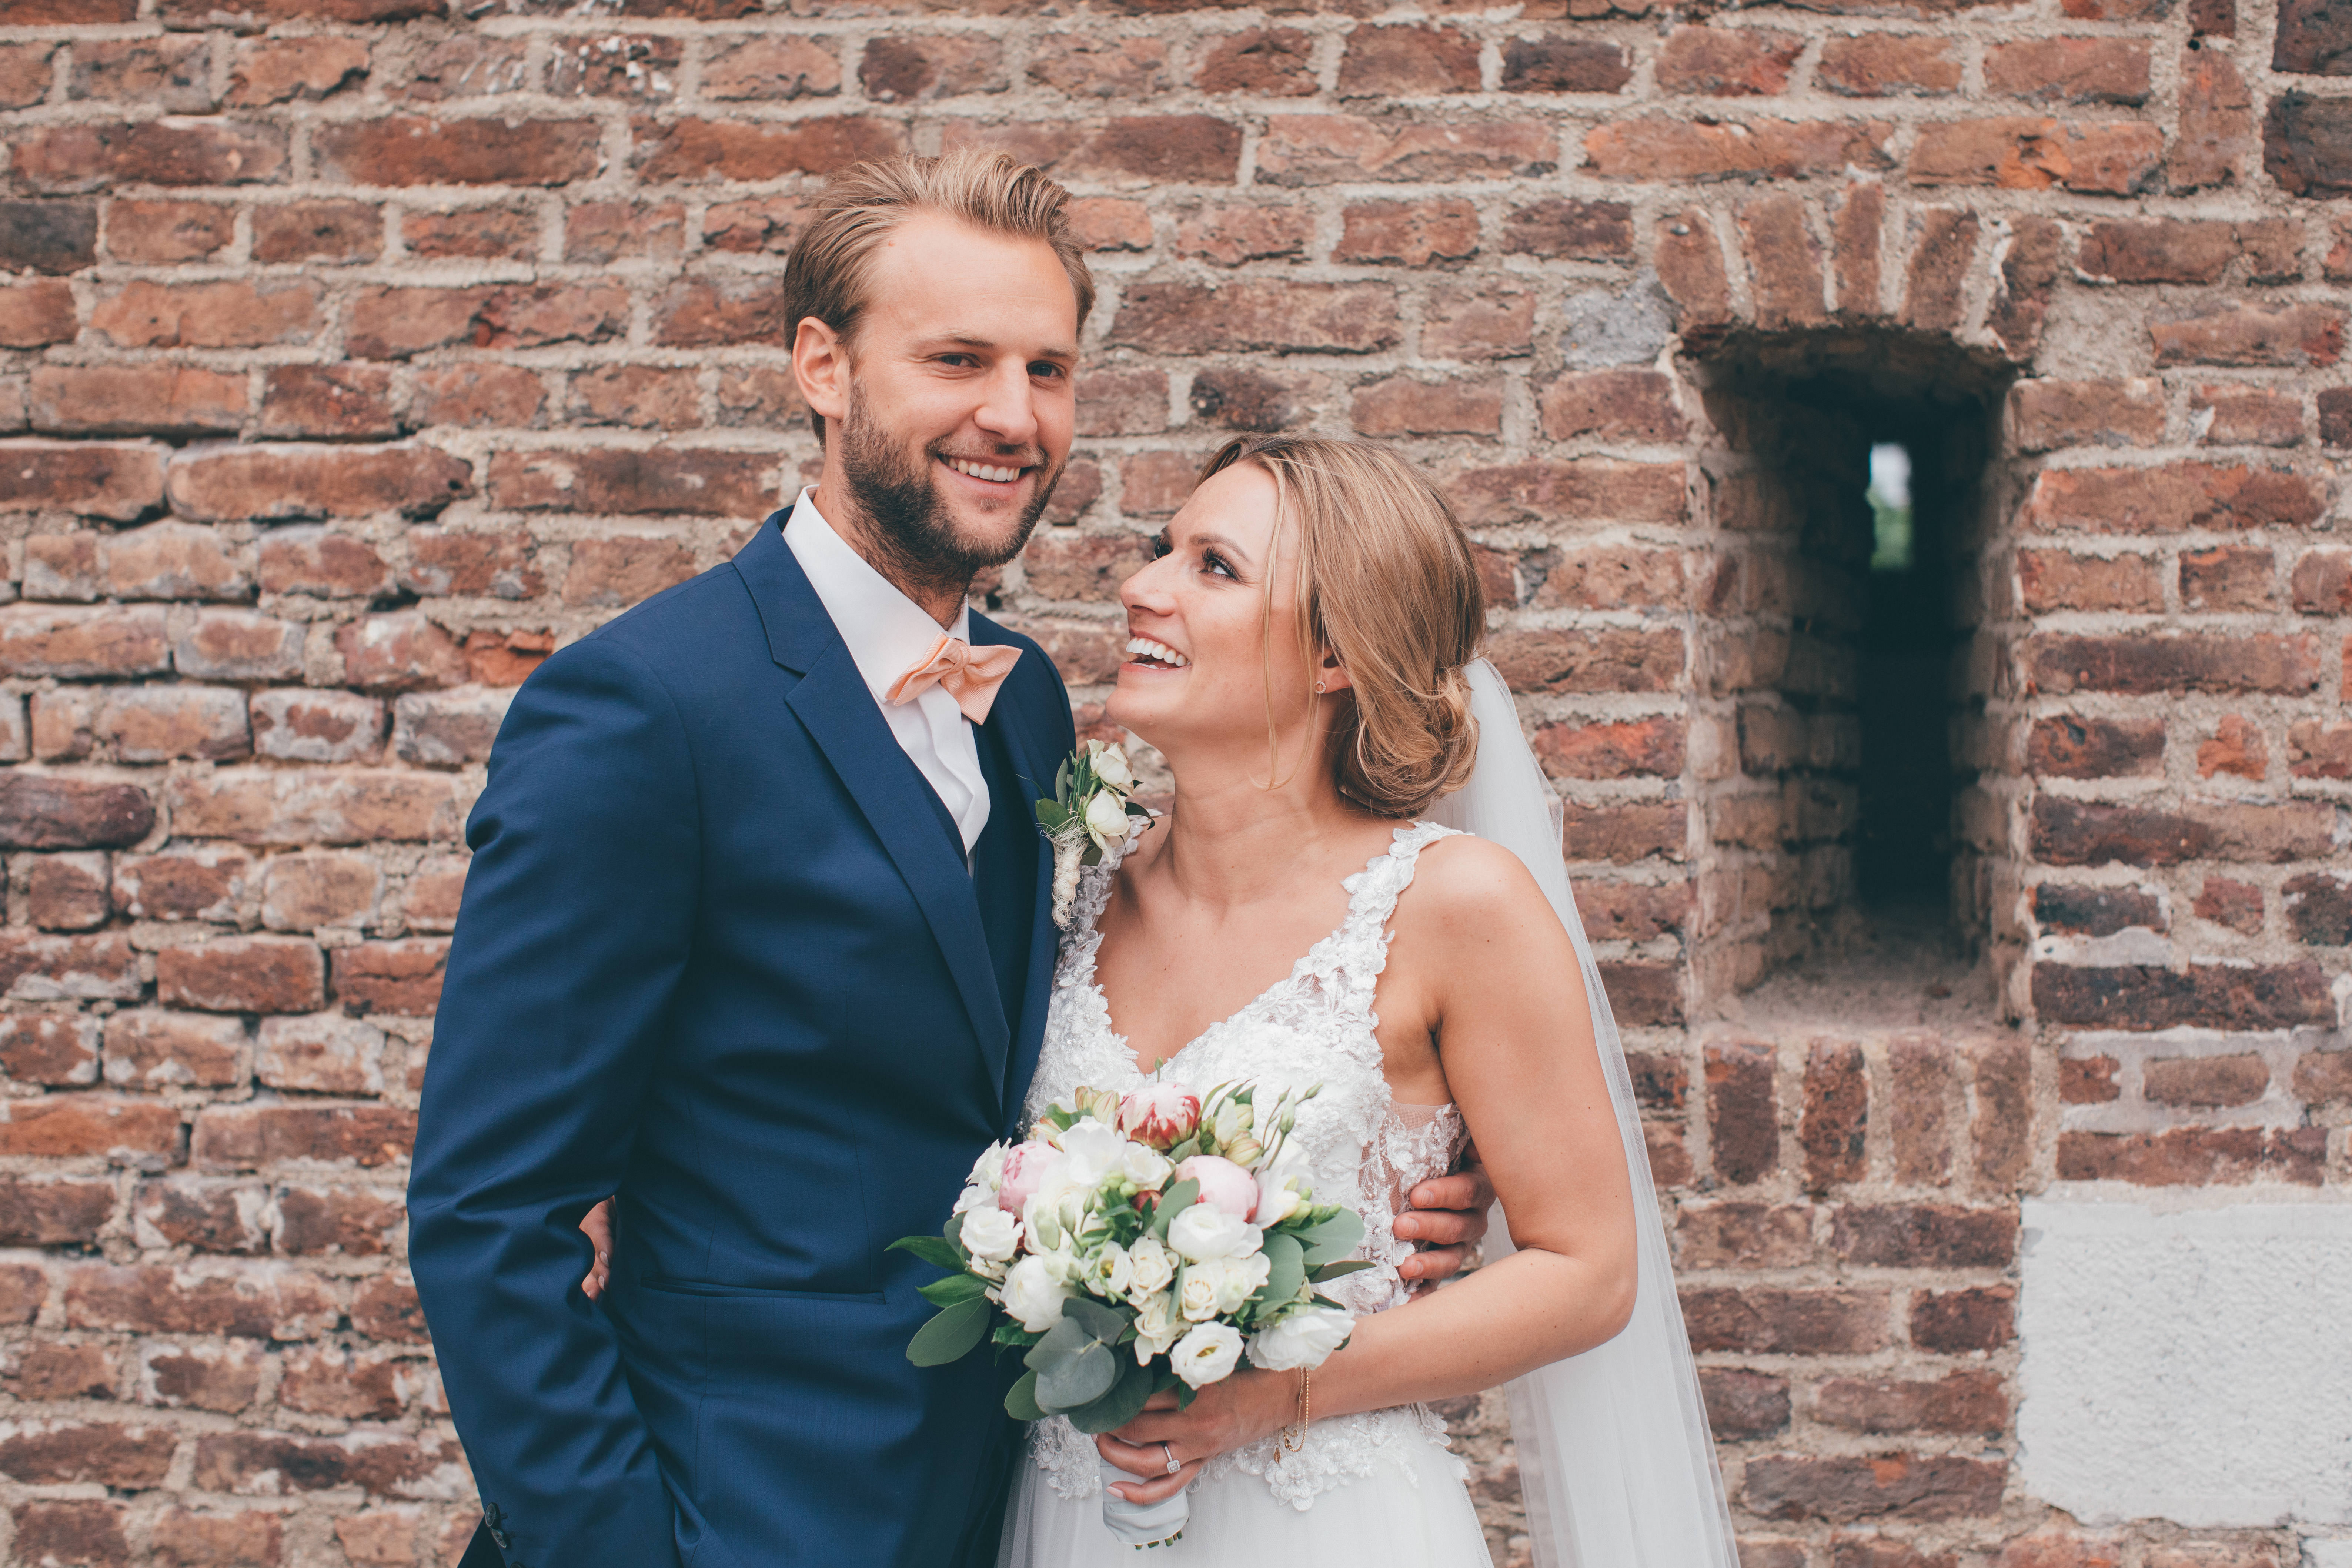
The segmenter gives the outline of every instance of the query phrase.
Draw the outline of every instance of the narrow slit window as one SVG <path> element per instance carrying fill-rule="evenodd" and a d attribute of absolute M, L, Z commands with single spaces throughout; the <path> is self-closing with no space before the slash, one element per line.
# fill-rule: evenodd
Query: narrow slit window
<path fill-rule="evenodd" d="M 1866 493 L 1874 519 L 1874 549 L 1869 566 L 1873 572 L 1908 573 L 1916 564 L 1911 490 L 1911 458 L 1906 447 L 1896 443 L 1878 443 L 1870 449 L 1870 484 Z"/>

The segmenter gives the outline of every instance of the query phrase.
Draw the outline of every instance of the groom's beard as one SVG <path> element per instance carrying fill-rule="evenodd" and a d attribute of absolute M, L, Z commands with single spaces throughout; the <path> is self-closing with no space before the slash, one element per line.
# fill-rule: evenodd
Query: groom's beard
<path fill-rule="evenodd" d="M 971 540 L 959 531 L 936 479 L 937 460 L 948 447 L 944 441 L 925 447 L 919 459 L 910 465 L 901 446 L 891 442 L 872 418 L 861 387 L 853 384 L 849 408 L 839 430 L 844 477 L 852 504 L 870 522 L 872 541 L 910 578 L 965 590 L 977 574 L 1018 556 L 1033 532 L 1064 470 L 1061 466 L 1043 477 L 1010 535 L 995 541 Z"/>

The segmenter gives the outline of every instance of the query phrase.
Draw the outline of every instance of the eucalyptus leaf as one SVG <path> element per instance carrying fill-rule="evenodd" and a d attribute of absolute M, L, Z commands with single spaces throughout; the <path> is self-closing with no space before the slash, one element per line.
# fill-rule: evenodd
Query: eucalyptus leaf
<path fill-rule="evenodd" d="M 1177 1215 L 1193 1204 L 1199 1194 L 1198 1180 L 1188 1179 L 1177 1183 L 1166 1189 L 1155 1209 L 1152 1228 L 1153 1234 L 1164 1241 Z"/>
<path fill-rule="evenodd" d="M 1306 1246 L 1306 1262 L 1310 1268 L 1347 1258 L 1361 1246 L 1365 1235 L 1361 1218 L 1353 1210 L 1342 1208 L 1328 1219 L 1300 1234 L 1300 1239 Z"/>
<path fill-rule="evenodd" d="M 941 1233 L 943 1238 L 954 1251 L 957 1260 L 953 1267 L 961 1268 L 969 1258 L 969 1252 L 961 1240 L 961 1235 L 966 1214 L 960 1212 L 950 1215 L 943 1226 Z"/>
<path fill-rule="evenodd" d="M 1067 1412 L 1067 1417 L 1079 1431 L 1091 1434 L 1111 1431 L 1137 1418 L 1153 1392 L 1154 1379 L 1150 1370 L 1129 1357 L 1121 1358 L 1122 1365 L 1118 1378 L 1109 1391 L 1084 1407 Z"/>
<path fill-rule="evenodd" d="M 936 1306 L 948 1307 L 982 1297 L 987 1288 L 984 1282 L 967 1274 L 955 1273 L 919 1288 L 919 1293 Z"/>
<path fill-rule="evenodd" d="M 984 1299 L 974 1298 L 945 1308 L 916 1332 L 906 1350 L 908 1361 L 919 1366 L 944 1365 L 960 1359 L 980 1343 L 987 1330 L 992 1308 Z"/>
<path fill-rule="evenodd" d="M 1319 1285 L 1375 1266 L 1371 1261 L 1361 1259 L 1346 1259 L 1323 1265 L 1307 1276 L 1307 1282 Z"/>
<path fill-rule="evenodd" d="M 1024 1373 L 1008 1392 L 1003 1403 L 1007 1414 L 1015 1420 L 1032 1422 L 1043 1419 L 1047 1413 L 1037 1403 L 1034 1391 L 1038 1376 L 1034 1371 Z"/>
<path fill-rule="evenodd" d="M 1117 1344 L 1133 1321 L 1132 1311 L 1109 1306 L 1081 1296 L 1073 1296 L 1065 1300 L 1063 1309 L 1065 1321 L 1075 1321 L 1094 1339 L 1106 1344 Z"/>
<path fill-rule="evenodd" d="M 1036 1400 L 1045 1409 L 1066 1413 L 1094 1403 L 1110 1391 L 1119 1376 L 1119 1358 L 1110 1347 L 1088 1337 L 1075 1352 L 1066 1352 L 1048 1359 L 1046 1364 L 1037 1370 Z"/>
<path fill-rule="evenodd" d="M 1307 1278 L 1302 1245 L 1296 1237 L 1279 1233 L 1270 1233 L 1264 1237 L 1261 1250 L 1269 1262 L 1268 1279 L 1251 1299 L 1259 1303 L 1286 1303 L 1296 1296 Z"/>
<path fill-rule="evenodd" d="M 944 1269 L 961 1270 L 964 1261 L 953 1246 L 940 1237 L 919 1236 L 901 1238 L 887 1247 L 885 1251 L 900 1250 L 907 1251 L 925 1262 Z"/>

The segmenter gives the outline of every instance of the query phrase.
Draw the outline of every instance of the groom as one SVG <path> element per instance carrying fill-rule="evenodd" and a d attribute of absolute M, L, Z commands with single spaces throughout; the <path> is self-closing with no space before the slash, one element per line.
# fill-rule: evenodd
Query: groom
<path fill-rule="evenodd" d="M 1047 848 L 1029 809 L 1075 742 L 1067 696 L 1042 649 L 964 607 L 971 576 L 1020 552 L 1069 456 L 1079 334 L 1094 289 L 1054 182 L 1000 156 L 860 164 L 832 182 L 782 278 L 796 377 L 824 448 L 821 479 L 726 563 L 645 604 L 547 660 L 516 697 L 467 832 L 474 854 L 425 1081 L 409 1199 L 411 1265 L 485 1510 L 466 1568 L 781 1568 L 782 1564 L 989 1565 L 1018 1432 L 1000 1411 L 1006 1376 L 985 1355 L 924 1371 L 905 1360 L 931 1270 L 886 1244 L 940 1226 L 980 1149 L 1018 1131 L 1055 961 Z M 578 1223 L 615 1194 L 624 1240 L 601 1303 L 581 1293 L 592 1250 Z M 1474 1214 L 1412 1215 L 1432 1240 L 1475 1239 Z M 1482 1183 L 1437 1182 L 1440 1201 L 1483 1214 Z M 1423 1255 L 1429 1279 L 1459 1266 L 1451 1250 Z"/>

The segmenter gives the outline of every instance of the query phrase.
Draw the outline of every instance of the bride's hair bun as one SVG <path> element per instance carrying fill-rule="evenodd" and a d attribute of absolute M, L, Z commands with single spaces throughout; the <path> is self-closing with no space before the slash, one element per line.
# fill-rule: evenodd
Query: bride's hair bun
<path fill-rule="evenodd" d="M 1299 633 L 1308 649 L 1328 647 L 1346 668 L 1350 683 L 1335 710 L 1328 762 L 1340 794 L 1382 816 L 1411 817 L 1466 781 L 1475 763 L 1477 739 L 1466 666 L 1475 656 L 1484 624 L 1484 596 L 1470 545 L 1449 505 L 1416 468 L 1387 447 L 1362 442 L 1314 437 L 1259 437 L 1231 441 L 1204 466 L 1202 479 L 1238 462 L 1255 462 L 1273 476 L 1281 496 L 1278 525 L 1297 529 L 1301 581 Z"/>

